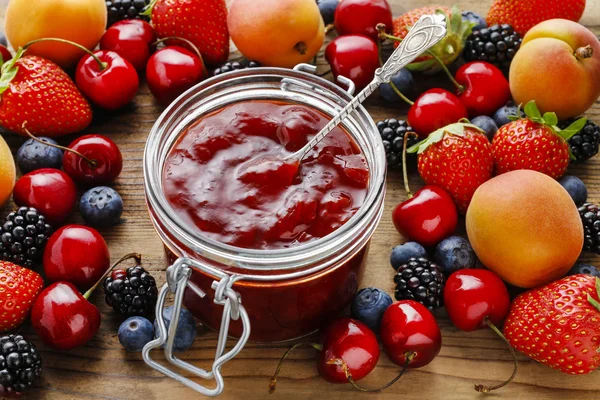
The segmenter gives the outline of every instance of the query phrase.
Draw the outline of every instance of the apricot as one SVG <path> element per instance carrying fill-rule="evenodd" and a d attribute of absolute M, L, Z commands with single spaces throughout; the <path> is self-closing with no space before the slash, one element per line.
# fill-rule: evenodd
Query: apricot
<path fill-rule="evenodd" d="M 555 19 L 542 22 L 528 31 L 524 38 L 520 49 L 516 54 L 511 64 L 509 78 L 511 93 L 517 104 L 525 104 L 534 99 L 541 112 L 555 112 L 560 120 L 581 115 L 600 97 L 600 42 L 590 30 L 575 22 L 563 19 Z"/>
<path fill-rule="evenodd" d="M 41 38 L 59 38 L 73 41 L 89 49 L 93 49 L 97 45 L 106 29 L 107 17 L 107 10 L 104 0 L 11 0 L 6 11 L 5 24 L 5 33 L 14 50 L 33 40 Z M 62 67 L 67 68 L 75 65 L 84 53 L 72 45 L 56 42 L 44 42 L 33 45 L 29 48 L 28 53 L 50 59 Z"/>
<path fill-rule="evenodd" d="M 483 264 L 506 281 L 518 287 L 530 288 L 545 284 L 564 277 L 581 253 L 584 238 L 582 222 L 575 204 L 567 192 L 558 182 L 544 174 L 529 170 L 516 170 L 498 176 L 484 183 L 476 190 L 466 215 L 466 225 L 468 237 L 475 252 Z"/>
<path fill-rule="evenodd" d="M 7 144 L 0 135 L 0 208 L 4 205 L 11 194 L 15 183 L 15 177 L 16 171 L 14 161 L 10 150 Z"/>
<path fill-rule="evenodd" d="M 228 27 L 231 38 L 241 53 L 248 59 L 256 61 L 265 66 L 291 68 L 298 64 L 310 61 L 317 55 L 324 41 L 324 23 L 315 0 L 235 0 L 231 6 L 228 16 Z"/>

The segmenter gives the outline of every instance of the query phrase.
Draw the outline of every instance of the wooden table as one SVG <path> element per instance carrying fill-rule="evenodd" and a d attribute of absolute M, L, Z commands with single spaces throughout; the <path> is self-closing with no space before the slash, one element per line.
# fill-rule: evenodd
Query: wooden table
<path fill-rule="evenodd" d="M 411 371 L 396 385 L 379 394 L 364 394 L 356 391 L 349 385 L 333 385 L 322 380 L 317 373 L 314 350 L 297 350 L 288 360 L 280 377 L 278 388 L 272 399 L 312 398 L 345 399 L 356 398 L 403 399 L 457 399 L 482 398 L 473 389 L 474 382 L 491 384 L 503 380 L 510 375 L 512 368 L 511 356 L 502 341 L 486 330 L 472 333 L 459 332 L 441 311 L 438 320 L 443 332 L 443 345 L 440 355 L 427 367 Z M 116 334 L 120 322 L 105 303 L 100 290 L 91 299 L 102 311 L 102 325 L 96 337 L 84 347 L 68 352 L 56 352 L 42 345 L 29 326 L 23 332 L 39 346 L 43 359 L 43 376 L 24 398 L 53 399 L 175 399 L 197 396 L 194 392 L 147 367 L 139 354 L 126 353 L 118 342 Z M 142 252 L 145 265 L 162 285 L 166 266 L 161 242 L 152 227 L 147 214 L 142 183 L 142 155 L 147 135 L 162 109 L 155 104 L 144 83 L 132 107 L 115 114 L 96 114 L 93 125 L 85 131 L 108 135 L 119 144 L 125 160 L 123 172 L 114 186 L 123 197 L 125 206 L 122 223 L 117 226 L 101 231 L 109 244 L 113 261 L 131 251 Z M 547 399 L 551 398 L 600 399 L 600 371 L 579 378 L 564 375 L 520 355 L 519 373 L 512 384 L 492 396 L 504 399 Z M 231 399 L 267 398 L 267 384 L 280 356 L 288 348 L 286 344 L 272 345 L 249 344 L 236 358 L 223 367 L 226 389 L 221 398 Z M 392 272 L 388 259 L 391 248 L 403 241 L 392 225 L 390 215 L 393 207 L 405 198 L 400 175 L 393 173 L 389 175 L 385 214 L 373 238 L 363 286 L 376 286 L 393 292 Z M 208 368 L 213 358 L 217 335 L 209 331 L 199 336 L 184 358 Z M 590 190 L 590 200 L 600 202 L 600 156 L 585 165 L 572 167 L 569 172 L 582 178 Z M 376 370 L 361 383 L 369 387 L 380 386 L 396 374 L 398 369 L 383 353 Z M 374 95 L 368 102 L 368 108 L 375 120 L 405 116 L 407 107 L 387 105 Z M 600 0 L 588 0 L 588 7 L 581 22 L 600 34 Z M 389 0 L 396 16 L 411 8 L 432 3 L 426 0 Z M 492 0 L 466 0 L 460 2 L 461 8 L 485 14 Z M 23 141 L 21 137 L 3 133 L 14 152 Z M 600 122 L 600 101 L 586 115 Z M 415 172 L 410 179 L 413 191 L 422 184 Z M 0 17 L 3 17 L 8 0 L 0 0 Z M 586 255 L 585 261 L 598 262 L 600 258 Z M 69 222 L 83 222 L 76 212 Z M 438 4 L 451 5 L 454 0 L 437 0 Z M 60 142 L 67 145 L 73 137 L 66 137 Z M 5 206 L 3 217 L 13 205 Z M 420 81 L 440 78 L 420 77 Z"/>

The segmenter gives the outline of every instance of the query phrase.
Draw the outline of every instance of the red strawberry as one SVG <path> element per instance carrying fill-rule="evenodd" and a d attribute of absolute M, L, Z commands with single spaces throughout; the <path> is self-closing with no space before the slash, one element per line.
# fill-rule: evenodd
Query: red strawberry
<path fill-rule="evenodd" d="M 427 185 L 434 185 L 445 189 L 451 196 L 462 213 L 466 211 L 474 193 L 479 186 L 492 177 L 493 167 L 492 148 L 484 132 L 474 125 L 463 123 L 456 123 L 449 125 L 434 132 L 421 142 L 410 148 L 408 152 L 413 153 L 418 151 L 418 169 L 421 177 Z"/>
<path fill-rule="evenodd" d="M 525 169 L 537 171 L 548 175 L 556 179 L 560 178 L 565 173 L 570 160 L 569 146 L 567 140 L 581 129 L 586 123 L 586 119 L 579 119 L 563 131 L 556 127 L 558 121 L 555 113 L 547 113 L 542 116 L 536 106 L 534 100 L 526 105 L 525 112 L 527 118 L 514 121 L 502 126 L 495 135 L 492 143 L 496 169 L 496 173 L 500 174 L 514 170 Z"/>
<path fill-rule="evenodd" d="M 600 280 L 590 275 L 579 274 L 570 276 L 542 287 L 531 290 L 518 296 L 513 302 L 504 326 L 504 334 L 513 347 L 537 361 L 568 374 L 586 374 L 600 368 Z"/>
<path fill-rule="evenodd" d="M 37 56 L 29 56 L 21 57 L 21 49 L 11 62 L 3 65 L 0 81 L 0 125 L 9 130 L 25 135 L 23 128 L 25 123 L 28 130 L 35 135 L 54 137 L 73 133 L 83 130 L 92 122 L 92 114 L 91 107 L 70 78 L 59 66 L 48 60 Z"/>
<path fill-rule="evenodd" d="M 150 9 L 152 22 L 158 37 L 163 38 L 176 36 L 189 40 L 199 49 L 205 63 L 215 65 L 226 62 L 229 56 L 229 35 L 227 27 L 227 9 L 225 0 L 154 0 Z"/>
<path fill-rule="evenodd" d="M 532 27 L 543 21 L 556 18 L 567 19 L 578 22 L 585 10 L 586 0 L 495 0 L 490 9 L 487 16 L 487 23 L 489 26 L 497 24 L 510 24 L 522 36 Z"/>
<path fill-rule="evenodd" d="M 21 325 L 26 318 L 34 301 L 43 288 L 43 281 L 40 275 L 33 271 L 19 266 L 9 262 L 0 261 L 0 332 L 8 331 Z"/>
<path fill-rule="evenodd" d="M 436 55 L 447 65 L 451 64 L 462 52 L 466 38 L 471 34 L 474 23 L 467 21 L 463 21 L 460 11 L 456 6 L 451 11 L 448 7 L 432 5 L 412 10 L 400 16 L 393 21 L 393 35 L 398 38 L 403 39 L 411 28 L 422 15 L 441 13 L 445 14 L 447 19 L 447 33 L 444 39 L 429 50 Z M 429 55 L 423 55 L 407 66 L 408 69 L 416 71 L 428 71 L 433 72 L 438 71 L 442 68 L 435 59 Z M 395 48 L 399 45 L 399 41 L 395 41 Z"/>

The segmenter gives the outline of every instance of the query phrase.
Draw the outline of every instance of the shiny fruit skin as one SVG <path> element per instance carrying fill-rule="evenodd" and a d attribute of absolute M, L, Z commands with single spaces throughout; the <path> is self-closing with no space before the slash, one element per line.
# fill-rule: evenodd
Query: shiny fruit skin
<path fill-rule="evenodd" d="M 44 270 L 47 278 L 53 282 L 62 281 L 71 283 L 83 289 L 88 289 L 99 279 L 110 266 L 110 258 L 107 244 L 99 233 L 92 228 L 79 225 L 66 225 L 55 232 L 49 239 L 44 252 L 43 259 Z"/>
<path fill-rule="evenodd" d="M 65 173 L 57 169 L 43 168 L 29 173 L 21 177 L 15 185 L 13 193 L 13 200 L 19 206 L 24 206 L 36 208 L 44 216 L 51 225 L 57 225 L 61 223 L 68 217 L 75 205 L 76 197 L 76 188 L 72 179 Z"/>
<path fill-rule="evenodd" d="M 367 36 L 374 40 L 378 40 L 378 34 L 376 27 L 379 23 L 383 23 L 386 27 L 385 31 L 389 34 L 392 30 L 393 26 L 392 10 L 387 0 L 341 0 L 336 10 L 334 24 L 338 35 L 342 36 L 351 34 L 355 34 Z"/>
<path fill-rule="evenodd" d="M 96 166 L 91 166 L 88 162 L 78 155 L 72 152 L 66 151 L 63 157 L 63 168 L 66 173 L 79 183 L 90 185 L 99 185 L 108 183 L 113 181 L 118 177 L 122 170 L 123 162 L 122 155 L 117 145 L 109 138 L 101 135 L 92 134 L 82 136 L 72 142 L 69 146 L 70 149 L 75 150 L 91 160 L 96 161 Z"/>
<path fill-rule="evenodd" d="M 510 306 L 510 300 L 508 291 L 501 278 L 491 271 L 480 269 L 457 270 L 447 279 L 444 291 L 444 305 L 453 324 L 458 328 L 464 331 L 472 331 L 487 327 L 486 316 L 496 326 L 500 326 L 508 314 Z"/>
<path fill-rule="evenodd" d="M 0 293 L 2 293 L 2 299 L 0 302 L 0 332 L 8 331 L 19 327 L 27 317 L 33 303 L 35 299 L 42 290 L 44 285 L 42 277 L 37 273 L 29 269 L 21 267 L 12 263 L 4 261 L 0 261 Z"/>
<path fill-rule="evenodd" d="M 11 0 L 6 10 L 5 27 L 7 37 L 13 48 L 21 47 L 34 39 L 45 38 L 60 38 L 76 42 L 91 50 L 97 45 L 106 28 L 107 18 L 107 12 L 104 0 Z M 27 50 L 28 54 L 35 55 L 46 58 L 65 68 L 74 66 L 84 53 L 73 45 L 49 41 L 33 45 Z"/>
<path fill-rule="evenodd" d="M 139 81 L 137 73 L 132 64 L 115 52 L 111 51 L 101 50 L 93 53 L 107 66 L 102 70 L 96 60 L 89 55 L 83 57 L 78 64 L 76 71 L 76 84 L 86 97 L 90 99 L 93 104 L 108 110 L 115 110 L 123 107 L 133 100 L 137 92 L 139 85 Z"/>
<path fill-rule="evenodd" d="M 0 44 L 0 54 L 2 58 L 2 62 L 0 62 L 0 65 L 12 59 L 13 56 L 12 55 L 6 46 Z"/>
<path fill-rule="evenodd" d="M 228 17 L 228 26 L 231 37 L 240 52 L 249 60 L 254 60 L 265 66 L 291 68 L 300 63 L 310 62 L 319 52 L 324 42 L 325 34 L 324 23 L 315 0 L 236 0 L 231 5 Z"/>
<path fill-rule="evenodd" d="M 194 53 L 184 48 L 177 46 L 167 46 L 158 51 L 151 56 L 148 62 L 146 70 L 146 77 L 149 88 L 151 92 L 161 105 L 167 106 L 180 95 L 187 90 L 204 79 L 205 75 L 205 69 L 202 60 Z"/>
<path fill-rule="evenodd" d="M 385 312 L 382 320 L 380 334 L 386 354 L 396 364 L 402 366 L 406 363 L 405 353 L 410 352 L 417 354 L 409 364 L 409 368 L 420 368 L 430 363 L 438 354 L 441 348 L 442 340 L 441 333 L 434 316 L 424 305 L 412 300 L 402 300 L 391 305 Z"/>
<path fill-rule="evenodd" d="M 476 61 L 464 65 L 460 67 L 455 76 L 456 81 L 465 87 L 464 91 L 457 96 L 465 106 L 470 117 L 474 117 L 482 115 L 491 115 L 510 100 L 511 96 L 509 84 L 502 71 L 493 65 L 486 62 Z"/>
<path fill-rule="evenodd" d="M 399 204 L 393 211 L 392 218 L 394 225 L 400 234 L 409 239 L 426 246 L 432 246 L 449 236 L 455 231 L 458 220 L 458 215 L 456 207 L 450 195 L 442 189 L 436 186 L 428 185 L 416 192 L 413 197 Z"/>
<path fill-rule="evenodd" d="M 410 125 L 420 138 L 425 138 L 432 132 L 447 125 L 468 117 L 468 113 L 463 103 L 453 94 L 443 89 L 433 88 L 421 94 L 410 108 L 408 114 L 408 121 Z"/>
<path fill-rule="evenodd" d="M 339 36 L 328 44 L 325 50 L 325 57 L 331 68 L 335 78 L 341 75 L 353 81 L 356 87 L 356 92 L 367 86 L 373 79 L 376 69 L 379 68 L 379 59 L 377 45 L 373 40 L 365 36 L 357 35 Z"/>
<path fill-rule="evenodd" d="M 85 299 L 73 284 L 65 282 L 56 282 L 45 289 L 37 298 L 32 308 L 31 319 L 32 325 L 36 333 L 45 344 L 57 350 L 70 350 L 82 346 L 91 340 L 98 330 L 100 325 L 101 316 L 99 311 L 95 306 Z"/>
<path fill-rule="evenodd" d="M 100 49 L 114 51 L 133 65 L 136 70 L 141 71 L 145 69 L 148 60 L 152 52 L 152 48 L 151 44 L 156 41 L 156 34 L 153 27 L 145 21 L 139 19 L 121 20 L 110 26 L 106 31 L 100 41 Z"/>
<path fill-rule="evenodd" d="M 14 161 L 10 149 L 1 135 L 0 137 L 0 208 L 4 205 L 12 193 L 15 184 L 16 174 L 16 170 Z"/>
<path fill-rule="evenodd" d="M 347 317 L 342 317 L 333 321 L 323 332 L 323 340 L 322 344 L 323 348 L 320 352 L 317 361 L 318 370 L 321 377 L 330 382 L 337 383 L 347 383 L 348 381 L 344 372 L 340 366 L 327 364 L 328 361 L 340 358 L 346 363 L 352 374 L 353 379 L 357 381 L 365 377 L 373 370 L 377 363 L 380 355 L 379 347 L 376 336 L 367 326 L 360 322 Z"/>

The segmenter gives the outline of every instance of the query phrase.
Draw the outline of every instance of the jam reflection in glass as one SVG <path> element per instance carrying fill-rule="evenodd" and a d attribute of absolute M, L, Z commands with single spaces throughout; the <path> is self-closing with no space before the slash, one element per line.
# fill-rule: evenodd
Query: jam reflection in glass
<path fill-rule="evenodd" d="M 306 106 L 265 100 L 234 103 L 201 118 L 184 132 L 170 151 L 164 168 L 163 185 L 167 199 L 180 218 L 199 229 L 204 235 L 217 241 L 239 247 L 255 249 L 274 249 L 290 247 L 326 236 L 337 229 L 352 217 L 363 203 L 367 193 L 369 174 L 367 164 L 357 145 L 343 129 L 337 127 L 308 154 L 299 165 L 282 161 L 284 157 L 299 149 L 328 123 L 330 118 L 321 112 Z"/>

